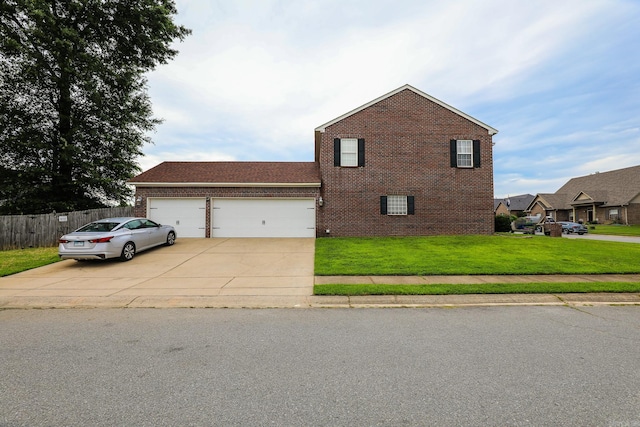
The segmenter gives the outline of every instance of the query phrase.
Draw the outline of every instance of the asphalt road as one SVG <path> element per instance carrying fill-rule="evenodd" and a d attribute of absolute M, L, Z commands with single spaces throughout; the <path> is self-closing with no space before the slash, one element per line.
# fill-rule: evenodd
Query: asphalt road
<path fill-rule="evenodd" d="M 219 425 L 224 426 L 272 425 L 285 426 L 412 426 L 417 425 L 538 426 L 542 425 L 640 427 L 640 307 L 493 307 L 446 309 L 275 309 L 267 310 L 216 309 L 0 310 L 0 426 L 177 426 Z"/>

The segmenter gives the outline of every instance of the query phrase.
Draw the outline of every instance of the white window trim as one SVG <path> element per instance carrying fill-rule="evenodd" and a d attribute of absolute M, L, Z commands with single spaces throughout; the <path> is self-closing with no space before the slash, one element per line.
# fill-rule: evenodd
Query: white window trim
<path fill-rule="evenodd" d="M 387 215 L 408 215 L 408 196 L 392 195 L 387 195 Z"/>
<path fill-rule="evenodd" d="M 340 167 L 358 167 L 358 138 L 341 138 L 340 143 Z M 352 162 L 347 162 L 345 159 L 345 155 L 353 156 Z M 349 151 L 348 146 L 352 145 L 353 149 Z"/>
<path fill-rule="evenodd" d="M 458 168 L 474 168 L 473 159 L 473 140 L 456 140 L 456 163 Z M 461 164 L 461 156 L 469 156 L 468 164 Z M 468 147 L 468 151 L 462 149 Z"/>

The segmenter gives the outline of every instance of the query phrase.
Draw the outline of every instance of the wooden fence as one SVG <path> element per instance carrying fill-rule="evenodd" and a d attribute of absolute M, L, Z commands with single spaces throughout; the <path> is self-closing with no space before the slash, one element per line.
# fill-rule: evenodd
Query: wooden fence
<path fill-rule="evenodd" d="M 18 215 L 0 216 L 0 250 L 17 249 L 32 247 L 49 247 L 57 245 L 59 237 L 66 233 L 73 231 L 88 223 L 99 219 L 113 217 L 133 216 L 133 207 L 115 207 L 113 208 L 94 209 L 83 211 L 34 215 Z"/>

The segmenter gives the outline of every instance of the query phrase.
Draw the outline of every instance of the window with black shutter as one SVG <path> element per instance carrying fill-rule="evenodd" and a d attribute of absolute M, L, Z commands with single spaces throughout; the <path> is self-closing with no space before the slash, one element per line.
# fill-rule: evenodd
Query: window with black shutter
<path fill-rule="evenodd" d="M 450 163 L 451 167 L 462 168 L 479 168 L 481 164 L 481 157 L 480 140 L 450 140 Z"/>
<path fill-rule="evenodd" d="M 334 138 L 334 166 L 339 167 L 365 167 L 365 142 L 364 138 Z"/>
<path fill-rule="evenodd" d="M 392 195 L 380 196 L 380 215 L 415 215 L 415 201 L 414 196 Z"/>

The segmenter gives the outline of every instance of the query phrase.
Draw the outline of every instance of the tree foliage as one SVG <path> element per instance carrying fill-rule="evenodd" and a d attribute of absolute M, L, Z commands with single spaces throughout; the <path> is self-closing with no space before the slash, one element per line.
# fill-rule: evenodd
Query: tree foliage
<path fill-rule="evenodd" d="M 171 45 L 173 41 L 184 39 L 191 31 L 174 23 L 173 16 L 177 13 L 173 0 L 2 0 L 0 8 L 0 213 L 37 213 L 85 209 L 123 203 L 132 194 L 125 182 L 139 171 L 136 160 L 151 131 L 160 121 L 153 117 L 145 73 L 173 58 L 178 53 Z"/>
<path fill-rule="evenodd" d="M 503 214 L 495 215 L 495 232 L 511 232 L 511 222 L 517 218 L 514 216 L 508 216 Z"/>

